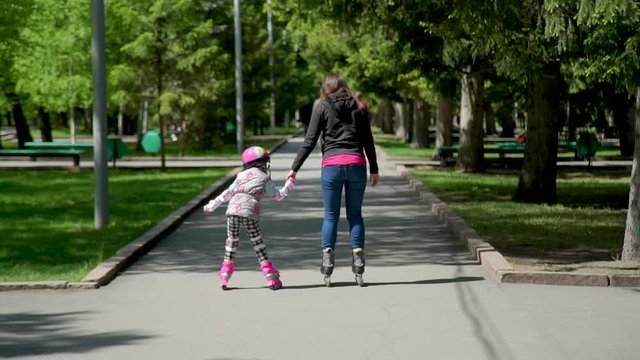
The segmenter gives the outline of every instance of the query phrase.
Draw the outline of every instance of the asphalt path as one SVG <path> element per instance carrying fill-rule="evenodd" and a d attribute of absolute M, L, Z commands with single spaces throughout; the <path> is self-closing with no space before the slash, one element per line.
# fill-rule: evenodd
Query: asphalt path
<path fill-rule="evenodd" d="M 323 215 L 320 184 L 320 154 L 316 151 L 298 174 L 299 183 L 287 199 L 280 202 L 264 200 L 262 223 L 272 261 L 281 271 L 284 288 L 275 292 L 268 289 L 246 235 L 242 238 L 230 291 L 220 290 L 216 274 L 223 257 L 226 232 L 223 206 L 210 216 L 196 210 L 172 233 L 109 284 L 96 290 L 9 291 L 0 293 L 0 358 L 23 359 L 198 359 L 239 360 L 276 359 L 507 359 L 640 359 L 636 342 L 640 330 L 639 289 L 498 284 L 487 274 L 418 198 L 389 161 L 381 161 L 381 181 L 378 187 L 367 189 L 364 209 L 367 237 L 366 287 L 356 287 L 350 269 L 348 229 L 342 213 L 333 288 L 325 288 L 319 271 L 320 253 L 319 233 Z M 272 178 L 281 186 L 301 140 L 293 139 L 272 156 Z"/>

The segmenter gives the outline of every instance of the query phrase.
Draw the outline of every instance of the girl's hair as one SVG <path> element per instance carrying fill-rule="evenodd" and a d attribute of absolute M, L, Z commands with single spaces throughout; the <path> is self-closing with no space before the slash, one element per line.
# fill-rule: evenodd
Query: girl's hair
<path fill-rule="evenodd" d="M 350 95 L 353 96 L 346 82 L 342 76 L 338 74 L 333 72 L 329 72 L 325 77 L 321 89 L 321 94 L 319 98 L 324 99 L 330 95 L 344 90 Z"/>
<path fill-rule="evenodd" d="M 243 164 L 243 169 L 246 170 L 250 168 L 256 167 L 259 168 L 265 172 L 268 173 L 270 166 L 269 162 L 270 163 L 269 159 L 259 159 L 261 160 L 257 160 L 247 163 Z"/>

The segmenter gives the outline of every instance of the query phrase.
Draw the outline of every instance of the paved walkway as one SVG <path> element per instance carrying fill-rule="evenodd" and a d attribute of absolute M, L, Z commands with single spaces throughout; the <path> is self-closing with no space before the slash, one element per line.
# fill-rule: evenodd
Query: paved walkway
<path fill-rule="evenodd" d="M 309 359 L 505 359 L 637 359 L 637 334 L 640 330 L 640 293 L 634 289 L 499 284 L 492 280 L 431 212 L 424 206 L 390 162 L 381 162 L 381 185 L 367 190 L 365 209 L 368 247 L 367 288 L 355 287 L 349 265 L 346 223 L 342 220 L 333 288 L 324 288 L 318 268 L 320 255 L 318 236 L 323 214 L 320 196 L 319 155 L 313 154 L 299 173 L 299 184 L 284 202 L 265 201 L 262 226 L 267 238 L 272 259 L 281 272 L 285 288 L 275 292 L 268 290 L 246 237 L 242 241 L 231 291 L 220 291 L 215 273 L 222 259 L 225 222 L 223 209 L 208 217 L 198 210 L 153 249 L 105 287 L 96 290 L 22 291 L 0 293 L 0 358 L 93 359 Z M 281 184 L 299 144 L 296 138 L 272 156 L 272 178 Z"/>

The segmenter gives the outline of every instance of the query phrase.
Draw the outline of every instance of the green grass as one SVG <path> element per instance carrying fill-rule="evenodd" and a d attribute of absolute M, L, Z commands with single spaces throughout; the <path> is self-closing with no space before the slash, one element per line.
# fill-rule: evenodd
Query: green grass
<path fill-rule="evenodd" d="M 376 132 L 374 135 L 376 144 L 383 148 L 390 157 L 397 158 L 432 158 L 434 152 L 434 148 L 420 149 L 413 149 L 410 144 L 404 143 L 398 140 L 395 136 Z"/>
<path fill-rule="evenodd" d="M 578 262 L 601 260 L 609 260 L 621 251 L 628 202 L 629 174 L 618 171 L 604 173 L 594 172 L 566 171 L 559 173 L 557 182 L 559 203 L 555 205 L 524 204 L 510 201 L 518 182 L 518 172 L 507 173 L 467 174 L 450 170 L 436 170 L 416 167 L 413 172 L 426 186 L 459 215 L 484 239 L 489 242 L 508 258 L 536 258 L 549 263 Z"/>
<path fill-rule="evenodd" d="M 143 234 L 176 209 L 182 206 L 212 183 L 226 174 L 230 169 L 183 170 L 171 169 L 164 173 L 156 170 L 128 170 L 118 169 L 109 173 L 110 219 L 109 227 L 99 230 L 94 229 L 94 177 L 92 171 L 52 170 L 41 171 L 3 170 L 0 174 L 0 235 L 0 281 L 55 280 L 79 281 L 98 264 L 111 256 L 120 248 Z"/>
<path fill-rule="evenodd" d="M 426 186 L 459 215 L 484 239 L 490 243 L 511 260 L 533 258 L 549 263 L 577 262 L 600 260 L 610 260 L 621 252 L 628 202 L 630 170 L 559 170 L 557 182 L 558 204 L 554 206 L 518 203 L 511 200 L 518 183 L 519 170 L 488 170 L 486 174 L 467 174 L 458 172 L 451 168 L 440 168 L 416 167 L 411 170 Z M 431 158 L 430 149 L 411 149 L 410 145 L 403 143 L 391 135 L 381 134 L 378 130 L 375 134 L 376 142 L 389 156 L 399 158 Z M 617 150 L 604 150 L 602 155 L 614 157 Z"/>

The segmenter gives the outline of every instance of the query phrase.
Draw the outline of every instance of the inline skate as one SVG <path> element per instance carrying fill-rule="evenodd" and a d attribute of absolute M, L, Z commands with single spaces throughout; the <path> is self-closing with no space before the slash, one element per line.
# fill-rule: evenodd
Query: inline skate
<path fill-rule="evenodd" d="M 322 250 L 322 261 L 320 270 L 324 277 L 324 282 L 326 287 L 331 287 L 331 276 L 334 269 L 334 256 L 333 249 L 327 248 Z"/>
<path fill-rule="evenodd" d="M 221 288 L 226 291 L 231 277 L 234 271 L 234 263 L 231 261 L 225 260 L 222 264 L 219 274 L 220 281 L 221 285 Z"/>
<path fill-rule="evenodd" d="M 280 280 L 280 275 L 278 270 L 272 265 L 270 261 L 263 261 L 260 265 L 262 272 L 267 280 L 268 287 L 273 290 L 277 290 L 282 287 L 282 283 Z"/>
<path fill-rule="evenodd" d="M 365 254 L 364 249 L 360 248 L 355 248 L 357 249 L 353 249 L 352 258 L 352 271 L 355 275 L 355 279 L 356 283 L 360 286 L 364 286 L 363 275 L 365 268 Z"/>

